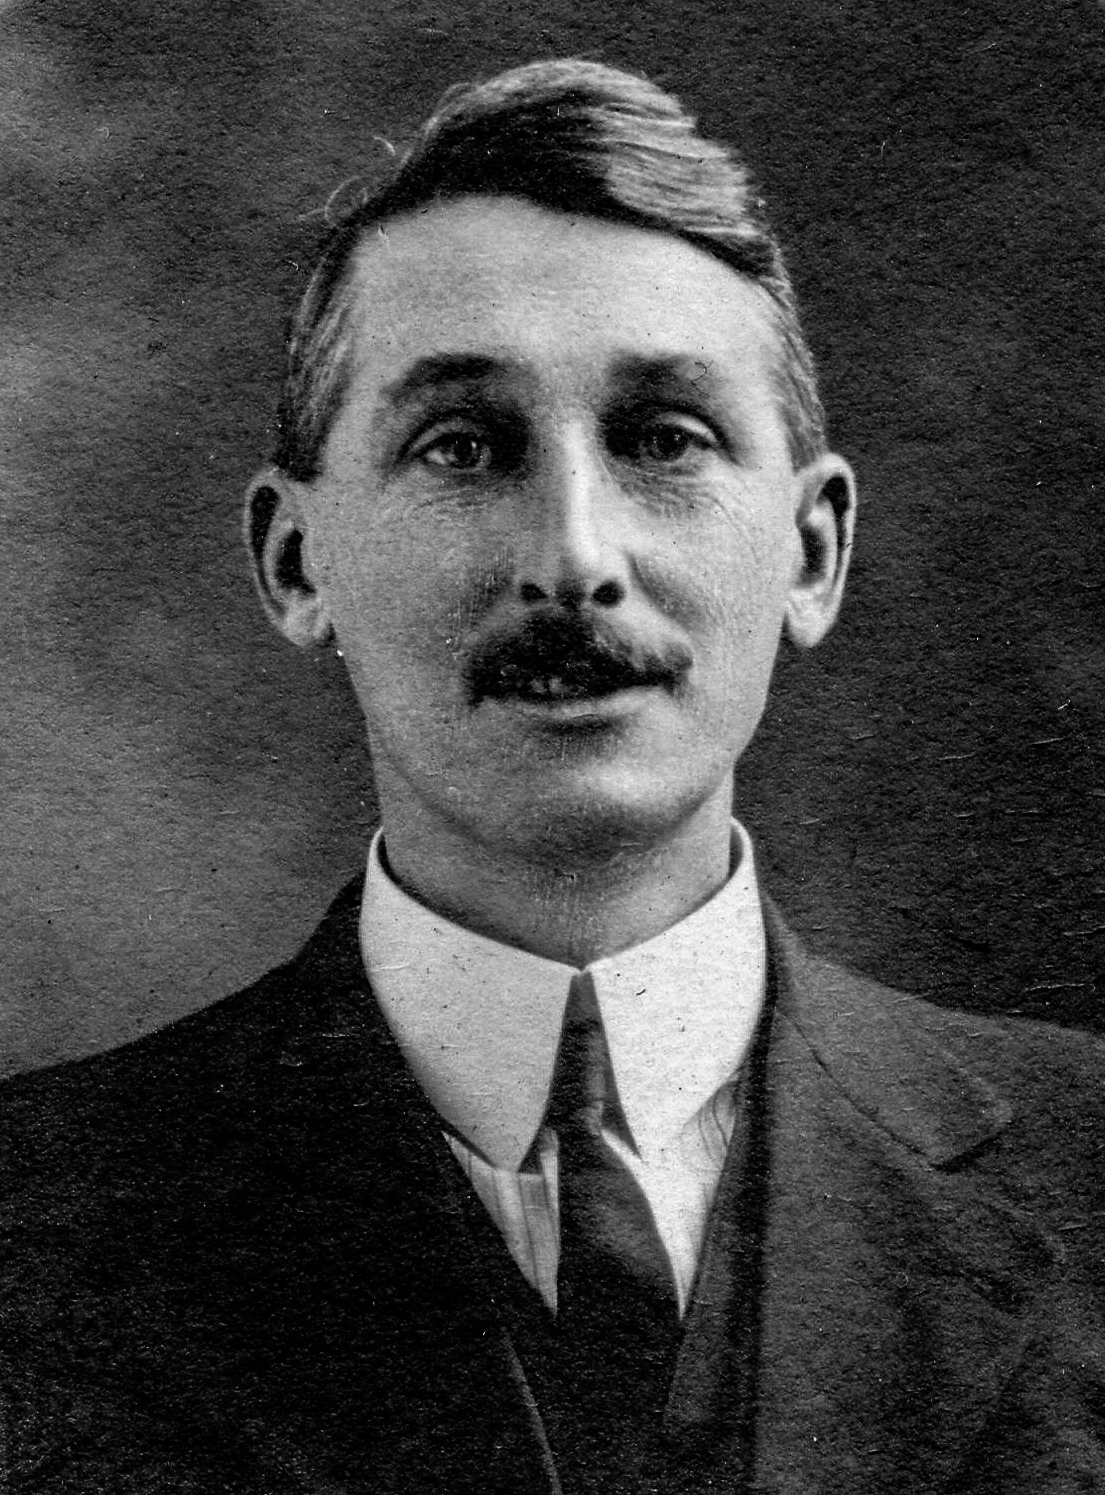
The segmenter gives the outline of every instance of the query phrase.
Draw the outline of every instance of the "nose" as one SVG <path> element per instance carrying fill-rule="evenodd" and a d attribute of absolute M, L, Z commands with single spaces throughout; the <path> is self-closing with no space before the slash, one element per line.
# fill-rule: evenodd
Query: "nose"
<path fill-rule="evenodd" d="M 521 601 L 529 606 L 552 602 L 575 610 L 588 604 L 606 608 L 617 606 L 626 597 L 629 571 L 620 508 L 613 482 L 601 459 L 585 439 L 564 439 L 546 448 L 532 483 L 528 485 L 526 508 L 516 531 L 516 592 Z"/>

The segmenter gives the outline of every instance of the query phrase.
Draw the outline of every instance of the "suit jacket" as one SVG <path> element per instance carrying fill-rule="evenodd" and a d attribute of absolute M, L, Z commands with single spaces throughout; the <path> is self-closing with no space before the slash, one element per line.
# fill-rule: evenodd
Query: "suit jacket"
<path fill-rule="evenodd" d="M 6 1484 L 9 1495 L 181 1495 L 347 1495 L 402 1491 L 550 1495 L 560 1487 L 537 1404 L 503 1311 L 503 1286 L 477 1245 L 471 1195 L 368 993 L 356 936 L 360 887 L 343 893 L 299 958 L 243 992 L 124 1048 L 0 1086 L 5 1144 L 3 1313 Z M 1043 1025 L 993 1022 L 943 1011 L 808 956 L 768 909 L 773 1015 L 766 1062 L 766 1175 L 755 1365 L 749 1374 L 747 1280 L 736 1267 L 740 1238 L 737 1184 L 723 1181 L 663 1425 L 664 1467 L 642 1489 L 839 1495 L 1016 1495 L 1105 1490 L 1105 1380 L 1102 1373 L 1102 1048 L 1092 1040 Z"/>

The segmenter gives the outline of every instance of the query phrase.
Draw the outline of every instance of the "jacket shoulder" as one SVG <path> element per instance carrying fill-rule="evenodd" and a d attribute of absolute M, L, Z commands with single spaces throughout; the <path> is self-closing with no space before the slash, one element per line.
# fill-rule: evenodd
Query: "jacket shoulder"
<path fill-rule="evenodd" d="M 817 957 L 808 957 L 809 966 L 821 983 L 832 986 L 849 1000 L 848 1014 L 859 1040 L 931 1047 L 1017 1100 L 1035 1104 L 1058 1093 L 1075 1092 L 1105 1115 L 1101 1102 L 1105 1072 L 1105 1039 L 1089 1031 L 1014 1015 L 988 1015 L 945 1005 L 931 999 L 889 987 Z"/>
<path fill-rule="evenodd" d="M 866 1120 L 933 1166 L 951 1170 L 975 1163 L 1029 1206 L 1074 1223 L 1105 1219 L 1105 1041 L 1089 1033 L 1023 1018 L 980 1016 L 894 989 L 808 952 L 771 910 L 768 923 L 779 1009 L 799 1032 L 827 1077 Z"/>
<path fill-rule="evenodd" d="M 849 967 L 809 951 L 770 902 L 764 910 L 783 1001 L 799 1025 L 806 1028 L 814 1044 L 839 1050 L 843 1045 L 858 1056 L 894 1052 L 939 1053 L 999 1086 L 1006 1086 L 1027 1097 L 1040 1088 L 1049 1092 L 1059 1087 L 1090 1087 L 1096 1099 L 1105 1069 L 1105 1038 L 1084 1030 L 1017 1016 L 988 1016 L 885 985 Z"/>
<path fill-rule="evenodd" d="M 158 1029 L 112 1049 L 22 1074 L 0 1082 L 0 1123 L 8 1129 L 21 1126 L 37 1133 L 52 1116 L 60 1122 L 116 1111 L 133 1121 L 142 1105 L 151 1103 L 163 1115 L 183 1096 L 195 1100 L 210 1085 L 242 1084 L 248 1095 L 251 1073 L 306 1023 L 325 1024 L 325 1003 L 348 969 L 357 943 L 349 912 L 359 906 L 359 882 L 346 886 L 300 952 L 248 985 Z"/>

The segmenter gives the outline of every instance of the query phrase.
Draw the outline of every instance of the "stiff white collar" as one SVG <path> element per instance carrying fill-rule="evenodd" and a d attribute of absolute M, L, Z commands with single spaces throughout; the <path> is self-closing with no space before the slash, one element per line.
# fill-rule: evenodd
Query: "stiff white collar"
<path fill-rule="evenodd" d="M 384 867 L 378 831 L 370 848 L 360 923 L 361 945 L 367 973 L 386 1020 L 419 1082 L 442 1118 L 493 1165 L 517 1169 L 530 1148 L 544 1114 L 573 968 L 472 933 L 431 911 L 401 890 Z M 651 940 L 590 964 L 622 1106 L 642 1159 L 653 1161 L 741 1064 L 762 1009 L 765 980 L 765 941 L 752 847 L 744 827 L 733 822 L 733 870 L 725 885 L 704 905 Z"/>

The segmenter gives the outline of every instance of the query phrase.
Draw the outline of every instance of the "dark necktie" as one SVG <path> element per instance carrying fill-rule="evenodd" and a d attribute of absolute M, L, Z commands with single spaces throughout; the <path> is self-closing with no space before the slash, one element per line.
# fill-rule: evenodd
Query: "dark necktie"
<path fill-rule="evenodd" d="M 643 1419 L 658 1415 L 666 1397 L 679 1330 L 678 1299 L 670 1264 L 642 1189 L 602 1134 L 604 1128 L 630 1143 L 614 1080 L 592 977 L 584 973 L 573 977 L 546 1119 L 558 1136 L 560 1247 L 556 1327 L 563 1428 L 579 1467 L 591 1477 L 620 1463 L 639 1434 Z"/>
<path fill-rule="evenodd" d="M 560 1252 L 558 1276 L 558 1319 L 562 1324 L 592 1315 L 617 1321 L 628 1302 L 667 1319 L 677 1314 L 677 1296 L 671 1268 L 645 1197 L 637 1181 L 603 1135 L 604 1127 L 628 1143 L 630 1136 L 619 1102 L 592 977 L 580 972 L 572 981 L 546 1120 L 557 1133 L 560 1213 Z"/>

